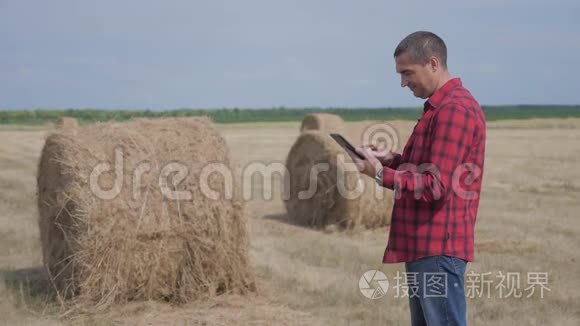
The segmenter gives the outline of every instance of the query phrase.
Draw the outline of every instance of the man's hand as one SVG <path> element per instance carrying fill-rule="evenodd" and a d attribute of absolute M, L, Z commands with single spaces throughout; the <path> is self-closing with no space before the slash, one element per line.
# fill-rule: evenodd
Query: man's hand
<path fill-rule="evenodd" d="M 394 157 L 394 154 L 391 150 L 387 151 L 379 148 L 375 145 L 370 144 L 372 145 L 363 145 L 364 150 L 365 149 L 369 149 L 371 154 L 380 161 L 383 166 L 385 166 L 389 165 L 392 161 Z"/>
<path fill-rule="evenodd" d="M 347 152 L 353 161 L 356 165 L 360 173 L 367 175 L 372 178 L 375 178 L 377 172 L 383 169 L 383 165 L 374 155 L 372 149 L 362 147 L 358 147 L 355 151 L 366 158 L 362 160 L 355 155 L 347 151 Z"/>

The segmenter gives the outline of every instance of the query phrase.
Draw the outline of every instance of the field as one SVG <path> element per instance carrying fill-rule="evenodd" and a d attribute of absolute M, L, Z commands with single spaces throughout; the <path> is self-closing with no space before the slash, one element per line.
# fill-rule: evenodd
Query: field
<path fill-rule="evenodd" d="M 368 270 L 377 269 L 385 273 L 393 285 L 395 276 L 404 269 L 402 265 L 382 265 L 381 261 L 388 229 L 341 232 L 331 229 L 316 231 L 293 225 L 286 218 L 284 206 L 279 197 L 278 182 L 264 185 L 257 178 L 252 185 L 257 194 L 246 206 L 252 261 L 258 276 L 258 293 L 247 297 L 223 296 L 209 302 L 201 302 L 178 307 L 152 302 L 139 302 L 98 315 L 71 315 L 63 317 L 59 304 L 51 295 L 50 286 L 42 269 L 36 206 L 36 167 L 45 136 L 51 130 L 45 126 L 6 125 L 0 128 L 0 325 L 54 325 L 67 324 L 100 325 L 120 324 L 135 325 L 151 324 L 188 325 L 409 325 L 407 298 L 397 297 L 392 286 L 383 299 L 369 300 L 358 291 L 359 277 Z M 580 325 L 580 264 L 577 252 L 580 247 L 580 145 L 580 119 L 559 119 L 504 120 L 489 122 L 484 186 L 476 231 L 476 261 L 467 265 L 467 274 L 478 275 L 488 274 L 487 279 L 491 280 L 489 295 L 480 284 L 476 289 L 485 291 L 468 299 L 469 325 Z M 253 162 L 283 162 L 290 147 L 298 134 L 299 122 L 219 124 L 236 160 L 241 167 Z M 499 273 L 519 273 L 522 283 L 514 288 L 524 293 L 520 298 L 502 296 L 499 291 Z M 540 273 L 548 277 L 542 299 L 537 286 L 535 293 L 527 298 L 528 273 Z M 393 123 L 404 138 L 413 128 L 413 121 L 398 121 Z M 275 197 L 266 201 L 258 194 L 270 190 L 273 186 Z M 348 128 L 357 128 L 366 122 L 348 122 Z"/>

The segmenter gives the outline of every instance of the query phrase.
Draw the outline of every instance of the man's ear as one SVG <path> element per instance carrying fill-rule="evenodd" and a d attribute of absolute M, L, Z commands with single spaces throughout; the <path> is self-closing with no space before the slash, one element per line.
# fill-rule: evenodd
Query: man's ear
<path fill-rule="evenodd" d="M 440 68 L 440 63 L 438 58 L 434 56 L 431 56 L 429 59 L 429 63 L 430 69 L 434 72 L 438 71 Z"/>

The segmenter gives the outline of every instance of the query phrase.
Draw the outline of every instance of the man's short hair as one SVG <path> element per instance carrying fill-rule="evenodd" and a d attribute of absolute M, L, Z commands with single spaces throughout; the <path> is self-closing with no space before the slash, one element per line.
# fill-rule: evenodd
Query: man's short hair
<path fill-rule="evenodd" d="M 394 55 L 395 58 L 404 53 L 408 55 L 411 62 L 416 64 L 420 64 L 424 65 L 428 63 L 431 56 L 434 56 L 438 58 L 443 67 L 447 68 L 447 49 L 443 40 L 434 33 L 425 31 L 417 31 L 407 36 L 400 42 L 395 50 Z"/>

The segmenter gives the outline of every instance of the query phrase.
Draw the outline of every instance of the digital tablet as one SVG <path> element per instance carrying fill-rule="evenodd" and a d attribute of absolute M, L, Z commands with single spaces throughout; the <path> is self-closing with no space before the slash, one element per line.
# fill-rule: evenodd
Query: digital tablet
<path fill-rule="evenodd" d="M 353 145 L 348 142 L 342 135 L 335 133 L 331 133 L 330 136 L 342 147 L 347 151 L 351 152 L 352 153 L 362 160 L 365 160 L 365 157 L 358 153 Z"/>

